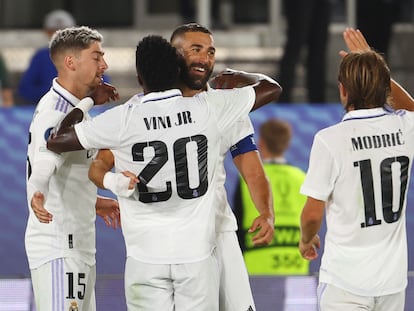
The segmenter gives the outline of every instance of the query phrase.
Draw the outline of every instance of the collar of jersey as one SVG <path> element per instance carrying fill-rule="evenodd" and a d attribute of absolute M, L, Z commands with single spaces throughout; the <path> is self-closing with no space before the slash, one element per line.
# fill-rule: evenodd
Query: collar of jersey
<path fill-rule="evenodd" d="M 80 100 L 80 99 L 77 98 L 65 89 L 56 81 L 58 79 L 54 78 L 56 79 L 53 79 L 52 88 L 52 90 L 60 96 L 71 105 L 74 107 L 75 107 Z"/>
<path fill-rule="evenodd" d="M 141 98 L 141 102 L 144 104 L 145 103 L 163 100 L 168 99 L 175 97 L 182 97 L 182 94 L 180 90 L 178 89 L 173 89 L 169 90 L 161 92 L 152 92 L 145 95 Z"/>
<path fill-rule="evenodd" d="M 378 118 L 389 114 L 393 114 L 395 112 L 394 111 L 390 109 L 390 110 L 382 108 L 372 108 L 370 109 L 362 109 L 354 110 L 347 112 L 344 116 L 342 120 L 343 122 L 346 121 L 360 119 Z"/>

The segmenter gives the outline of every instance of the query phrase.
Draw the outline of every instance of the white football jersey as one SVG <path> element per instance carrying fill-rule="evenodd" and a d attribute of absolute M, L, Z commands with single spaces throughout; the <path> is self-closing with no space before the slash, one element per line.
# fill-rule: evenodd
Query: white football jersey
<path fill-rule="evenodd" d="M 29 130 L 29 139 L 27 159 L 27 172 L 29 177 L 34 166 L 40 161 L 46 160 L 54 164 L 57 169 L 50 179 L 48 195 L 44 206 L 53 216 L 53 221 L 48 224 L 40 223 L 34 214 L 30 206 L 30 198 L 28 198 L 29 215 L 25 237 L 25 245 L 30 268 L 35 268 L 53 259 L 65 257 L 75 257 L 90 265 L 95 264 L 95 222 L 96 214 L 95 205 L 97 188 L 88 178 L 88 168 L 96 151 L 90 150 L 85 150 L 67 153 L 62 156 L 57 155 L 46 148 L 46 141 L 50 132 L 79 101 L 79 100 L 63 88 L 55 80 L 51 89 L 41 100 L 37 106 Z"/>
<path fill-rule="evenodd" d="M 215 214 L 217 182 L 222 139 L 239 118 L 247 116 L 255 100 L 255 93 L 252 86 L 239 89 L 229 90 L 213 90 L 201 93 L 193 97 L 182 97 L 181 92 L 177 90 L 148 94 L 140 98 L 136 95 L 123 105 L 111 109 L 88 121 L 77 124 L 75 128 L 79 140 L 84 148 L 111 149 L 115 157 L 115 168 L 117 172 L 128 170 L 137 174 L 140 179 L 136 193 L 128 198 L 119 197 L 123 231 L 128 255 L 143 262 L 169 264 L 193 262 L 201 260 L 210 255 L 215 243 Z"/>
<path fill-rule="evenodd" d="M 218 182 L 216 194 L 217 197 L 215 202 L 216 206 L 216 232 L 220 232 L 237 231 L 237 220 L 228 202 L 226 188 L 225 190 L 226 172 L 224 165 L 224 159 L 230 148 L 244 138 L 254 133 L 254 129 L 249 116 L 242 116 L 226 134 L 222 141 L 221 147 L 219 168 L 217 172 L 218 176 Z M 214 90 L 207 83 L 207 91 Z"/>
<path fill-rule="evenodd" d="M 392 294 L 403 290 L 407 284 L 407 269 L 406 212 L 406 197 L 414 153 L 414 113 L 402 110 L 392 111 L 378 108 L 352 111 L 345 115 L 342 122 L 319 132 L 315 136 L 311 152 L 308 173 L 300 191 L 307 196 L 327 202 L 326 211 L 327 230 L 320 271 L 320 282 L 329 283 L 358 295 L 365 296 L 378 296 Z"/>
<path fill-rule="evenodd" d="M 216 232 L 237 231 L 237 220 L 228 202 L 226 188 L 225 190 L 226 172 L 224 162 L 225 157 L 230 148 L 244 138 L 254 133 L 253 127 L 249 117 L 245 116 L 237 121 L 235 124 L 226 134 L 221 145 L 219 169 L 218 170 L 218 187 L 216 193 L 217 198 L 216 201 Z"/>

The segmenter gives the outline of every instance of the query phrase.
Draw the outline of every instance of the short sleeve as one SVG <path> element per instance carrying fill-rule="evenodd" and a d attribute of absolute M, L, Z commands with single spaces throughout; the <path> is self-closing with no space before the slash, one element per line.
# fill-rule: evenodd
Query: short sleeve
<path fill-rule="evenodd" d="M 317 134 L 314 139 L 310 154 L 309 167 L 303 184 L 301 188 L 300 193 L 318 200 L 327 201 L 334 188 L 334 184 L 338 174 L 338 169 L 333 156 L 332 153 L 324 142 L 321 136 Z"/>
<path fill-rule="evenodd" d="M 93 118 L 80 123 L 76 124 L 74 128 L 80 143 L 86 149 L 115 149 L 120 144 L 120 140 L 122 127 L 122 120 L 123 105 L 109 109 Z"/>
<path fill-rule="evenodd" d="M 243 118 L 247 118 L 254 104 L 256 96 L 254 88 L 251 86 L 241 88 L 237 88 L 229 90 L 213 90 L 204 93 L 207 101 L 212 109 L 217 121 L 217 125 L 220 131 L 227 134 L 227 132 L 232 130 L 238 120 Z"/>

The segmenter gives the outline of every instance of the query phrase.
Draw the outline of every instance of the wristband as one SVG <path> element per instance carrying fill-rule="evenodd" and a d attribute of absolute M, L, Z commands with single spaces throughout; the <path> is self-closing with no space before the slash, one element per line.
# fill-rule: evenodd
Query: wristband
<path fill-rule="evenodd" d="M 76 106 L 76 108 L 80 109 L 82 111 L 84 115 L 94 106 L 94 102 L 92 98 L 90 97 L 84 97 Z"/>
<path fill-rule="evenodd" d="M 113 192 L 115 195 L 120 196 L 127 197 L 131 196 L 134 192 L 135 190 L 135 186 L 133 189 L 129 189 L 130 179 L 130 178 L 125 176 L 121 173 L 106 172 L 104 176 L 103 181 L 103 186 L 107 189 Z"/>

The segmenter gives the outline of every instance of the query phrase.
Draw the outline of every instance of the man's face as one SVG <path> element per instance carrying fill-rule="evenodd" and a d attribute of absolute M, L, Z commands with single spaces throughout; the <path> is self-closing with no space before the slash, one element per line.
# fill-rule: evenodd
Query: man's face
<path fill-rule="evenodd" d="M 74 57 L 74 60 L 76 64 L 76 69 L 78 72 L 78 82 L 92 89 L 101 83 L 103 75 L 108 66 L 104 59 L 104 53 L 99 42 L 93 42 L 88 49 L 83 50 Z"/>
<path fill-rule="evenodd" d="M 215 52 L 214 41 L 211 35 L 203 32 L 188 32 L 174 39 L 172 45 L 176 47 L 179 53 L 183 56 L 184 62 L 184 68 L 182 68 L 180 77 L 182 80 L 190 89 L 197 90 L 205 89 L 207 82 L 212 74 L 215 62 Z"/>

